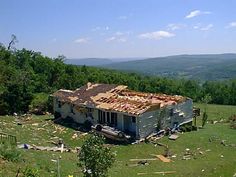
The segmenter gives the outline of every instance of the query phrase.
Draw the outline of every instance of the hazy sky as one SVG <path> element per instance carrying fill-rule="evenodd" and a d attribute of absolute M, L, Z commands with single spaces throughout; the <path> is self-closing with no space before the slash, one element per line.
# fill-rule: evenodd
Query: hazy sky
<path fill-rule="evenodd" d="M 96 57 L 151 57 L 178 54 L 219 53 L 236 53 L 236 0 L 0 0 L 0 42 L 6 45 L 10 41 L 11 34 L 15 34 L 20 42 L 15 47 L 31 49 L 53 57 L 62 54 L 69 58 Z"/>

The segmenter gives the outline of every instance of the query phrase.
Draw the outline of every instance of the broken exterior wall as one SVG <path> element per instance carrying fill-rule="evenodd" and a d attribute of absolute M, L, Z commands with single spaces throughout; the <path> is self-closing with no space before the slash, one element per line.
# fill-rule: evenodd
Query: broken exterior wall
<path fill-rule="evenodd" d="M 136 138 L 144 138 L 146 137 L 153 132 L 155 132 L 157 131 L 157 127 L 158 117 L 160 110 L 156 110 L 154 111 L 146 112 L 141 115 L 137 118 L 137 133 Z"/>
<path fill-rule="evenodd" d="M 172 128 L 176 125 L 178 125 L 192 121 L 192 108 L 193 104 L 191 99 L 188 99 L 184 102 L 180 103 L 176 105 L 167 106 L 167 107 L 144 113 L 138 117 L 137 126 L 137 137 L 140 138 L 144 138 L 151 134 L 151 133 L 156 132 L 159 130 L 167 128 L 167 127 Z"/>
<path fill-rule="evenodd" d="M 58 101 L 58 99 L 56 98 L 54 98 L 54 112 L 56 112 L 60 113 L 62 118 L 65 118 L 69 115 L 70 111 L 71 107 L 70 109 L 70 103 L 66 103 Z"/>
<path fill-rule="evenodd" d="M 93 124 L 96 124 L 98 121 L 98 110 L 96 109 L 83 108 L 83 107 L 74 106 L 73 111 L 74 112 L 70 114 L 70 117 L 72 117 L 74 121 L 81 124 L 85 123 L 85 121 L 89 121 Z"/>
<path fill-rule="evenodd" d="M 178 103 L 180 104 L 174 106 L 173 115 L 171 119 L 171 127 L 174 127 L 174 124 L 180 125 L 181 124 L 188 123 L 186 122 L 191 122 L 193 117 L 193 111 L 192 113 L 193 107 L 193 103 L 191 99 L 187 99 L 185 102 L 181 103 Z"/>

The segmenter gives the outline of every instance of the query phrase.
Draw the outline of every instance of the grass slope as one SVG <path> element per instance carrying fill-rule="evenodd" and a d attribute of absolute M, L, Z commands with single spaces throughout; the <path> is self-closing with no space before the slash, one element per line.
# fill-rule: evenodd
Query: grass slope
<path fill-rule="evenodd" d="M 176 171 L 176 174 L 170 174 L 167 176 L 194 176 L 192 177 L 199 176 L 226 176 L 224 177 L 233 176 L 236 172 L 236 148 L 220 144 L 220 140 L 225 140 L 229 144 L 236 144 L 236 130 L 230 129 L 228 123 L 224 121 L 224 122 L 213 124 L 208 123 L 205 128 L 198 131 L 195 131 L 182 134 L 176 141 L 170 141 L 166 136 L 159 141 L 169 145 L 172 154 L 176 154 L 176 158 L 172 158 L 173 162 L 169 163 L 164 163 L 158 160 L 156 161 L 151 161 L 149 165 L 145 166 L 129 167 L 135 162 L 130 162 L 129 159 L 138 158 L 154 158 L 149 154 L 161 154 L 165 151 L 162 147 L 143 143 L 136 145 L 113 145 L 112 149 L 117 152 L 116 162 L 109 172 L 109 176 L 137 176 L 137 173 L 144 172 L 148 173 L 158 171 Z M 1 131 L 7 132 L 16 135 L 20 143 L 26 143 L 38 145 L 50 145 L 49 141 L 57 139 L 55 137 L 63 138 L 66 144 L 72 147 L 81 146 L 84 137 L 80 136 L 74 140 L 70 139 L 74 133 L 74 130 L 53 124 L 51 121 L 45 120 L 53 116 L 34 116 L 31 121 L 22 125 L 17 125 L 13 117 L 0 117 Z M 61 176 L 66 176 L 70 174 L 76 176 L 81 176 L 82 174 L 76 164 L 78 162 L 76 154 L 70 153 L 64 153 L 27 150 L 21 150 L 23 160 L 17 163 L 8 162 L 0 159 L 0 176 L 5 176 L 14 177 L 19 167 L 24 168 L 27 166 L 31 166 L 39 169 L 41 176 L 56 176 L 56 163 L 50 160 L 61 157 L 60 163 L 61 167 Z M 208 105 L 209 119 L 212 120 L 227 120 L 229 116 L 236 113 L 236 106 Z M 182 160 L 182 158 L 186 148 L 189 148 L 191 152 L 196 153 L 195 159 L 187 160 Z M 213 136 L 218 138 L 219 140 L 211 142 L 209 142 L 209 138 Z M 148 176 L 159 176 L 157 175 L 145 175 Z M 203 105 L 199 104 L 197 106 L 203 107 Z M 198 124 L 202 121 L 198 120 Z M 203 154 L 199 154 L 200 150 Z"/>

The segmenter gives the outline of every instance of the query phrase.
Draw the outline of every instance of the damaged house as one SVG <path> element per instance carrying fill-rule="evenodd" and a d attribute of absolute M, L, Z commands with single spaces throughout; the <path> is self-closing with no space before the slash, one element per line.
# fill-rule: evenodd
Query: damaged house
<path fill-rule="evenodd" d="M 189 98 L 177 95 L 173 96 L 162 94 L 145 93 L 133 91 L 128 89 L 127 86 L 122 85 L 102 84 L 97 84 L 87 83 L 86 85 L 74 90 L 66 90 L 60 89 L 53 94 L 54 102 L 54 113 L 61 116 L 60 117 L 65 119 L 69 117 L 73 119 L 75 122 L 83 124 L 84 122 L 88 121 L 95 125 L 97 124 L 106 125 L 131 135 L 137 139 L 144 138 L 154 132 L 167 128 L 167 127 L 172 128 L 192 121 L 192 100 Z"/>

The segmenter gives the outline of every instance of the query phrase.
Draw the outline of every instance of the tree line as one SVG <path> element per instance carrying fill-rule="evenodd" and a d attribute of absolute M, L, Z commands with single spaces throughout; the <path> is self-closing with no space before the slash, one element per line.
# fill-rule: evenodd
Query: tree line
<path fill-rule="evenodd" d="M 112 70 L 93 67 L 83 66 L 68 65 L 64 63 L 65 57 L 59 56 L 55 58 L 51 58 L 43 55 L 41 53 L 25 49 L 18 50 L 0 45 L 0 114 L 11 114 L 15 112 L 26 112 L 35 107 L 40 106 L 50 108 L 46 106 L 51 104 L 48 100 L 49 95 L 60 88 L 67 89 L 75 89 L 89 82 L 113 84 L 121 84 L 126 85 L 131 89 L 138 91 L 147 92 L 183 95 L 192 98 L 195 102 L 200 102 L 205 95 L 212 97 L 210 103 L 221 104 L 236 105 L 236 79 L 220 81 L 208 81 L 204 83 L 195 80 L 173 79 L 151 76 L 146 76 L 134 73 L 128 73 Z"/>

